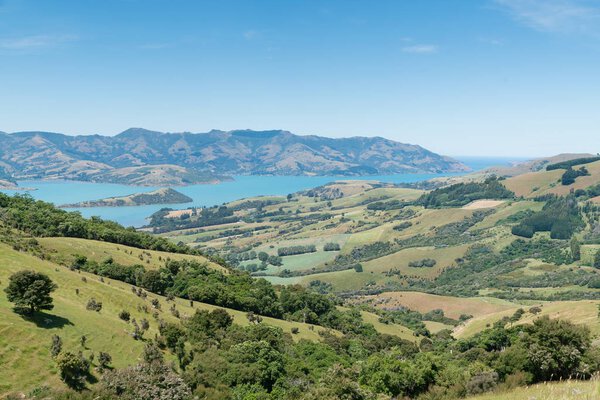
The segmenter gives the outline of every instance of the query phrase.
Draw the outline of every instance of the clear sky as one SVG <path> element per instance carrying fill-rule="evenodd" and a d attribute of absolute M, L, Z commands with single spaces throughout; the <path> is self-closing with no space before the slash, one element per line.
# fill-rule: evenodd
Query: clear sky
<path fill-rule="evenodd" d="M 339 0 L 335 1 L 287 0 L 138 0 L 0 0 L 0 131 L 44 130 L 75 134 L 115 134 L 132 126 L 156 130 L 204 132 L 213 129 L 286 129 L 295 133 L 331 136 L 382 136 L 408 143 L 416 143 L 440 153 L 452 155 L 538 156 L 566 152 L 600 152 L 600 0 Z"/>

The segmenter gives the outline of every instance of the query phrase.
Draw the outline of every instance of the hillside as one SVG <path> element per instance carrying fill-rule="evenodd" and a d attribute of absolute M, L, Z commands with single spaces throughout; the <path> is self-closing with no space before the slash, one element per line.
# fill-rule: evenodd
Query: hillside
<path fill-rule="evenodd" d="M 447 317 L 457 320 L 463 314 L 479 317 L 482 311 L 499 316 L 490 323 L 532 302 L 549 302 L 569 300 L 599 300 L 600 271 L 592 267 L 600 238 L 599 210 L 593 203 L 593 187 L 600 182 L 595 163 L 586 165 L 591 175 L 577 178 L 575 183 L 581 190 L 564 201 L 543 198 L 533 201 L 519 198 L 503 187 L 520 191 L 511 184 L 529 173 L 506 179 L 478 181 L 427 191 L 397 187 L 391 184 L 360 181 L 334 183 L 284 197 L 258 197 L 231 202 L 217 208 L 163 211 L 152 216 L 150 227 L 175 242 L 180 241 L 225 258 L 232 265 L 277 284 L 299 284 L 318 287 L 342 295 L 349 301 L 381 309 L 407 308 L 424 314 L 437 309 L 442 309 Z M 580 244 L 582 257 L 574 260 L 570 253 L 570 240 L 573 231 Z M 534 227 L 539 231 L 527 239 L 517 227 Z M 598 330 L 597 320 L 591 319 L 593 332 Z M 567 187 L 557 195 L 568 195 L 571 190 Z M 544 175 L 555 172 L 539 171 L 532 174 Z M 522 185 L 532 189 L 533 181 Z M 190 218 L 177 218 L 185 212 Z M 388 297 L 394 297 L 400 301 L 390 302 Z M 557 162 L 572 158 L 558 157 Z M 432 301 L 436 294 L 442 301 Z M 549 313 L 561 317 L 565 314 Z"/>
<path fill-rule="evenodd" d="M 0 371 L 0 395 L 17 390 L 30 390 L 43 384 L 53 387 L 62 387 L 56 368 L 49 351 L 52 335 L 61 335 L 65 348 L 76 351 L 81 350 L 87 355 L 102 351 L 111 354 L 114 367 L 121 368 L 136 362 L 143 350 L 144 342 L 135 340 L 130 336 L 133 326 L 118 318 L 120 310 L 128 310 L 138 321 L 144 318 L 150 320 L 150 328 L 146 334 L 150 338 L 158 334 L 157 323 L 149 312 L 140 311 L 140 306 L 152 309 L 150 302 L 155 298 L 165 305 L 164 311 L 159 310 L 160 318 L 168 322 L 176 322 L 177 318 L 169 312 L 166 305 L 175 304 L 183 316 L 190 316 L 198 309 L 212 310 L 218 307 L 196 302 L 191 308 L 189 301 L 177 299 L 170 302 L 163 296 L 151 294 L 144 299 L 131 292 L 131 285 L 107 278 L 100 280 L 98 276 L 84 272 L 73 271 L 30 255 L 12 250 L 9 246 L 0 243 L 0 281 L 4 289 L 10 274 L 26 268 L 45 273 L 59 285 L 54 297 L 55 308 L 38 316 L 33 320 L 26 320 L 13 312 L 4 292 L 0 290 L 0 361 L 4 367 Z M 299 332 L 295 339 L 318 340 L 321 328 L 309 329 L 308 325 L 264 317 L 264 323 L 281 328 L 288 333 L 292 327 L 297 327 Z M 244 312 L 228 309 L 227 312 L 233 316 L 235 323 L 246 326 L 250 324 Z M 86 310 L 86 304 L 90 297 L 102 302 L 102 310 L 98 312 Z M 79 343 L 79 339 L 84 334 L 87 338 L 85 349 Z M 29 355 L 25 361 L 23 354 Z"/>
<path fill-rule="evenodd" d="M 14 179 L 65 179 L 149 185 L 178 185 L 219 182 L 227 175 L 242 174 L 287 175 L 356 175 L 425 172 L 453 172 L 469 170 L 466 166 L 455 160 L 434 153 L 415 145 L 404 144 L 378 137 L 359 137 L 336 139 L 314 136 L 299 136 L 286 131 L 211 131 L 207 133 L 163 133 L 134 128 L 112 137 L 95 135 L 87 136 L 69 136 L 57 133 L 37 132 L 21 132 L 1 135 L 4 145 L 0 151 L 0 161 L 8 166 L 7 170 Z"/>
<path fill-rule="evenodd" d="M 59 208 L 103 207 L 139 206 L 145 205 L 162 204 L 179 204 L 191 202 L 194 200 L 193 199 L 171 188 L 163 188 L 154 191 L 143 193 L 139 193 L 123 196 L 113 197 L 97 200 L 87 201 L 71 204 L 60 205 Z"/>
<path fill-rule="evenodd" d="M 154 337 L 188 389 L 201 398 L 250 398 L 260 392 L 273 398 L 336 399 L 343 392 L 362 393 L 364 399 L 414 398 L 437 395 L 451 398 L 498 389 L 488 396 L 511 396 L 505 389 L 575 376 L 591 378 L 590 365 L 600 365 L 595 343 L 600 336 L 600 269 L 594 267 L 600 245 L 600 208 L 594 204 L 595 168 L 590 164 L 587 185 L 566 195 L 524 199 L 505 187 L 506 180 L 493 178 L 426 191 L 372 181 L 341 181 L 284 196 L 254 197 L 207 208 L 165 209 L 152 216 L 147 232 L 154 231 L 154 236 L 96 219 L 87 220 L 33 199 L 0 195 L 0 247 L 0 265 L 7 265 L 0 278 L 4 287 L 11 272 L 27 267 L 45 272 L 58 283 L 55 309 L 31 318 L 20 318 L 0 294 L 0 320 L 8 321 L 5 347 L 32 355 L 34 362 L 23 366 L 11 350 L 0 357 L 12 366 L 0 378 L 10 382 L 5 391 L 24 390 L 13 382 L 23 381 L 27 390 L 46 383 L 50 395 L 63 387 L 47 344 L 55 328 L 43 328 L 44 320 L 61 321 L 65 349 L 82 352 L 84 358 L 101 351 L 120 352 L 112 361 L 118 375 L 127 366 L 139 362 L 142 345 L 131 336 L 132 325 L 119 319 L 119 309 L 135 306 L 137 319 L 144 318 L 144 305 L 157 298 L 162 305 L 158 317 L 152 317 L 146 338 Z M 108 375 L 92 370 L 100 382 L 85 384 L 100 399 Z M 90 289 L 104 304 L 99 314 L 85 309 Z M 194 309 L 212 310 L 223 307 L 233 319 L 233 326 L 221 313 L 195 313 Z M 545 393 L 548 385 L 516 389 L 515 393 Z M 83 333 L 87 336 L 88 350 L 76 342 Z M 529 237 L 523 235 L 522 225 L 536 231 Z M 575 355 L 572 362 L 561 359 L 561 354 Z M 547 356 L 555 360 L 549 369 L 544 361 Z M 594 386 L 581 382 L 582 391 Z M 135 345 L 121 350 L 129 341 Z"/>

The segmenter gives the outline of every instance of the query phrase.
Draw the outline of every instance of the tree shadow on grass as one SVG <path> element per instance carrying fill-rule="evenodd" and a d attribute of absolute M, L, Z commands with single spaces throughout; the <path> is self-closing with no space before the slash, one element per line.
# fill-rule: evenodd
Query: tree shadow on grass
<path fill-rule="evenodd" d="M 24 320 L 35 323 L 38 327 L 47 329 L 58 328 L 62 328 L 68 325 L 73 326 L 74 324 L 68 319 L 60 316 L 49 314 L 39 311 L 32 314 L 27 314 L 19 313 Z"/>

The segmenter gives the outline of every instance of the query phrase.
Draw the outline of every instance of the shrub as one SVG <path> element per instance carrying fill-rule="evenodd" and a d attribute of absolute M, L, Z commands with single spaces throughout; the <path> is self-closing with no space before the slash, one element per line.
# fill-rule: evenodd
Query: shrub
<path fill-rule="evenodd" d="M 102 308 L 102 302 L 98 302 L 93 298 L 91 298 L 88 302 L 86 306 L 86 309 L 90 311 L 93 311 L 100 312 Z"/>
<path fill-rule="evenodd" d="M 128 311 L 124 310 L 122 310 L 118 315 L 121 320 L 128 322 L 130 321 L 130 313 Z"/>
<path fill-rule="evenodd" d="M 323 250 L 326 251 L 339 251 L 340 249 L 340 245 L 337 243 L 329 242 L 331 243 L 327 243 L 323 246 Z"/>
<path fill-rule="evenodd" d="M 56 362 L 61 379 L 70 387 L 76 389 L 80 389 L 84 387 L 85 383 L 85 379 L 89 372 L 89 364 L 87 360 L 70 352 L 61 352 L 56 358 Z"/>
<path fill-rule="evenodd" d="M 417 268 L 423 268 L 423 267 L 427 268 L 431 268 L 435 266 L 437 262 L 433 259 L 426 258 L 421 260 L 413 261 L 409 262 L 408 266 L 410 267 Z"/>

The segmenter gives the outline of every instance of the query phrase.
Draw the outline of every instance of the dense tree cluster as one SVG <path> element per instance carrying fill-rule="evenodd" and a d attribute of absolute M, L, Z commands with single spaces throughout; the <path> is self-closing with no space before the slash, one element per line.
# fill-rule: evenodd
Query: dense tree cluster
<path fill-rule="evenodd" d="M 559 169 L 568 169 L 578 165 L 588 164 L 593 162 L 600 161 L 600 156 L 594 156 L 596 157 L 591 157 L 579 158 L 571 160 L 556 163 L 547 165 L 546 170 L 549 171 Z"/>
<path fill-rule="evenodd" d="M 512 233 L 518 236 L 530 238 L 537 232 L 549 231 L 552 239 L 570 239 L 573 234 L 584 225 L 577 199 L 572 195 L 565 197 L 551 196 L 546 199 L 546 203 L 542 210 L 522 219 L 520 223 L 512 228 Z"/>
<path fill-rule="evenodd" d="M 500 181 L 495 177 L 491 177 L 482 182 L 461 183 L 442 188 L 436 189 L 423 195 L 417 200 L 417 204 L 423 205 L 426 208 L 457 207 L 463 206 L 473 201 L 483 199 L 510 199 L 515 197 L 514 193 L 504 187 Z"/>
<path fill-rule="evenodd" d="M 437 263 L 437 261 L 433 259 L 427 258 L 419 260 L 411 261 L 410 261 L 408 265 L 409 267 L 418 268 L 430 268 L 434 267 Z"/>
<path fill-rule="evenodd" d="M 584 167 L 580 167 L 579 169 L 573 169 L 569 167 L 563 174 L 561 177 L 561 184 L 566 186 L 570 185 L 574 183 L 578 177 L 582 176 L 586 176 L 589 175 L 589 171 Z"/>
<path fill-rule="evenodd" d="M 317 250 L 315 245 L 295 245 L 297 246 L 283 247 L 277 249 L 277 255 L 281 257 L 286 256 L 303 254 L 308 253 L 316 252 Z"/>
<path fill-rule="evenodd" d="M 446 330 L 422 339 L 418 345 L 396 337 L 377 333 L 372 327 L 341 336 L 324 332 L 319 342 L 303 340 L 294 343 L 290 334 L 261 322 L 242 327 L 232 323 L 232 318 L 223 310 L 197 310 L 196 314 L 179 324 L 163 324 L 156 342 L 149 340 L 144 351 L 142 363 L 132 367 L 106 372 L 97 386 L 79 395 L 69 393 L 70 399 L 118 396 L 127 399 L 148 399 L 153 400 L 205 398 L 209 399 L 276 400 L 293 398 L 303 400 L 363 399 L 367 400 L 404 398 L 453 399 L 482 393 L 501 386 L 510 387 L 573 377 L 588 378 L 599 368 L 600 357 L 593 347 L 591 335 L 587 328 L 547 317 L 537 319 L 534 323 L 508 327 L 510 317 L 468 339 L 454 340 Z M 69 353 L 65 364 L 77 378 L 85 371 L 78 356 Z M 179 375 L 165 363 L 161 347 L 177 357 L 180 369 Z"/>
<path fill-rule="evenodd" d="M 56 236 L 73 237 L 96 240 L 125 245 L 138 248 L 178 253 L 201 254 L 197 251 L 183 245 L 177 245 L 164 238 L 137 231 L 133 228 L 125 228 L 117 223 L 103 220 L 97 217 L 83 218 L 79 212 L 69 212 L 56 208 L 52 204 L 41 201 L 37 201 L 26 195 L 9 196 L 0 192 L 0 218 L 6 225 L 37 237 L 52 237 Z"/>
<path fill-rule="evenodd" d="M 215 206 L 210 208 L 192 209 L 192 215 L 185 218 L 176 218 L 168 217 L 169 212 L 173 209 L 162 209 L 151 215 L 149 226 L 153 228 L 154 233 L 161 233 L 175 230 L 196 228 L 215 225 L 231 223 L 240 221 L 240 217 L 234 215 L 234 209 L 223 206 Z"/>

